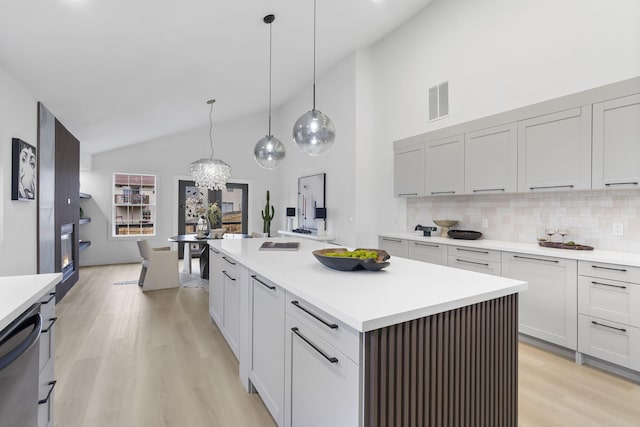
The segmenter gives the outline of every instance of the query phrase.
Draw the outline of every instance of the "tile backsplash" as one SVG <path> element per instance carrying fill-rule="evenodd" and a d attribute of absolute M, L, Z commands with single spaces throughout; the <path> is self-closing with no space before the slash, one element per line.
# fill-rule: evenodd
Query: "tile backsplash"
<path fill-rule="evenodd" d="M 417 224 L 433 226 L 432 219 L 455 219 L 460 221 L 456 229 L 481 231 L 487 239 L 523 242 L 536 242 L 538 233 L 542 233 L 545 227 L 565 228 L 570 231 L 564 240 L 592 246 L 598 249 L 640 252 L 640 190 L 586 190 L 580 191 L 451 196 L 412 198 L 407 200 L 407 224 L 413 229 Z M 613 236 L 613 223 L 621 223 L 623 227 L 623 236 Z M 488 228 L 481 228 L 483 219 L 488 220 Z M 560 236 L 556 235 L 552 240 L 560 242 Z"/>

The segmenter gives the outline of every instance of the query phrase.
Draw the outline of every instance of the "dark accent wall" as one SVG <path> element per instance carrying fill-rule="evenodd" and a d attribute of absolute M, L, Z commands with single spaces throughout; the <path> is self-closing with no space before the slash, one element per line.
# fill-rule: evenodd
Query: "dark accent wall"
<path fill-rule="evenodd" d="M 79 252 L 79 142 L 40 102 L 38 107 L 38 138 L 41 155 L 39 161 L 38 238 L 38 273 L 61 272 L 61 226 L 67 224 L 73 224 L 74 233 L 73 256 L 76 270 L 56 287 L 56 297 L 59 302 L 78 280 Z"/>

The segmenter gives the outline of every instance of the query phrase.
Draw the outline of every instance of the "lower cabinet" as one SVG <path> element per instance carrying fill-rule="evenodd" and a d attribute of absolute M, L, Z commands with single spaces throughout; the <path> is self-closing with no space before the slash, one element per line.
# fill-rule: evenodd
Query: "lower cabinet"
<path fill-rule="evenodd" d="M 250 330 L 251 352 L 249 378 L 251 382 L 278 425 L 282 426 L 284 421 L 284 405 L 285 333 L 285 292 L 282 288 L 255 274 L 251 274 L 250 296 L 251 318 Z"/>
<path fill-rule="evenodd" d="M 496 250 L 490 250 L 475 248 L 456 246 L 449 246 L 448 251 L 449 255 L 447 265 L 451 267 L 488 274 L 501 276 L 501 252 Z"/>
<path fill-rule="evenodd" d="M 303 426 L 307 427 L 346 426 L 360 426 L 360 366 L 350 359 L 342 352 L 320 337 L 315 328 L 308 326 L 295 316 L 287 312 L 286 321 L 285 392 L 286 402 L 285 427 Z"/>
<path fill-rule="evenodd" d="M 577 350 L 577 261 L 552 257 L 506 252 L 502 252 L 502 276 L 522 280 L 528 282 L 528 289 L 519 295 L 519 332 L 573 350 Z"/>
<path fill-rule="evenodd" d="M 396 256 L 405 258 L 409 257 L 408 241 L 403 239 L 394 238 L 381 236 L 379 239 L 379 248 L 385 250 L 392 256 Z"/>
<path fill-rule="evenodd" d="M 219 251 L 211 247 L 210 246 L 209 267 L 209 312 L 212 319 L 219 327 L 222 328 L 223 305 L 224 300 L 223 285 L 222 263 L 223 261 Z"/>
<path fill-rule="evenodd" d="M 640 328 L 588 316 L 580 314 L 578 318 L 579 340 L 579 352 L 634 370 L 640 371 Z"/>
<path fill-rule="evenodd" d="M 223 294 L 224 292 L 223 327 L 222 332 L 236 357 L 239 358 L 240 321 L 240 291 L 239 282 L 231 270 L 223 270 Z"/>
<path fill-rule="evenodd" d="M 430 263 L 434 264 L 445 265 L 447 264 L 447 245 L 428 242 L 408 241 L 408 257 L 411 259 Z"/>
<path fill-rule="evenodd" d="M 55 315 L 56 292 L 50 292 L 40 302 L 40 311 L 42 319 L 42 326 L 39 344 L 39 367 L 38 406 L 38 427 L 49 427 L 53 426 L 53 410 L 54 406 L 53 401 L 53 390 L 56 384 L 54 377 L 55 345 L 55 323 L 57 319 Z"/>

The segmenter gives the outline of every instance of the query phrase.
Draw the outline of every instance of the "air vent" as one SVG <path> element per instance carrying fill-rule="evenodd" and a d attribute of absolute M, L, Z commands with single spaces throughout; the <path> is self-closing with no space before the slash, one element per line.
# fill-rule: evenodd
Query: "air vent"
<path fill-rule="evenodd" d="M 429 88 L 429 120 L 436 120 L 449 115 L 448 81 Z"/>

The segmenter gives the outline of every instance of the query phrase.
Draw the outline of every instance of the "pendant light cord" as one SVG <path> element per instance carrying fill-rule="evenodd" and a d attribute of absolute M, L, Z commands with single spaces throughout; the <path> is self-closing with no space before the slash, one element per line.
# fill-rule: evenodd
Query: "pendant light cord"
<path fill-rule="evenodd" d="M 213 144 L 212 135 L 212 131 L 213 125 L 212 118 L 213 104 L 215 103 L 215 99 L 213 99 L 206 102 L 211 105 L 210 109 L 209 118 L 210 124 L 209 131 L 210 147 L 211 153 L 210 160 L 213 160 L 214 154 Z"/>
<path fill-rule="evenodd" d="M 272 99 L 271 101 L 272 95 L 272 22 L 269 22 L 269 95 L 268 93 L 269 99 L 269 103 L 268 126 L 268 134 L 269 138 L 272 135 L 271 130 L 271 113 Z"/>
<path fill-rule="evenodd" d="M 313 109 L 311 110 L 315 111 L 316 107 L 316 8 L 316 0 L 314 0 L 313 28 Z"/>

